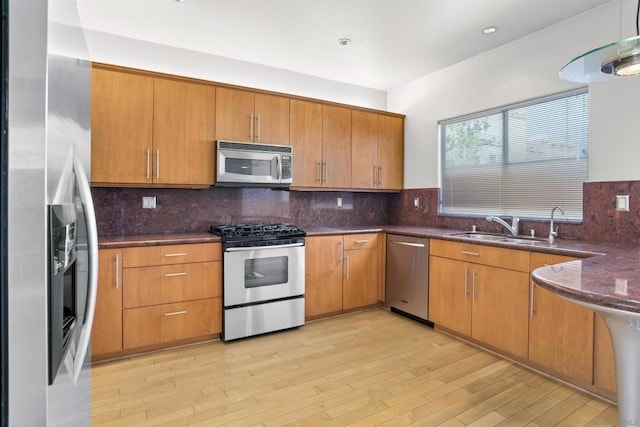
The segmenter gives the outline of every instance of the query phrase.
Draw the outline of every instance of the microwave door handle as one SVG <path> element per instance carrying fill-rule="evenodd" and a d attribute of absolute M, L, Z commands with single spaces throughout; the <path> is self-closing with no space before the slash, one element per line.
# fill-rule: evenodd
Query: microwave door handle
<path fill-rule="evenodd" d="M 282 178 L 282 164 L 280 160 L 280 156 L 276 156 L 276 161 L 277 177 L 277 181 L 280 182 Z"/>
<path fill-rule="evenodd" d="M 74 155 L 74 167 L 80 196 L 84 210 L 86 220 L 87 232 L 88 258 L 88 281 L 84 321 L 82 325 L 76 354 L 74 358 L 73 381 L 75 387 L 79 377 L 90 342 L 90 338 L 94 318 L 96 302 L 98 281 L 98 242 L 96 217 L 87 175 L 80 159 Z"/>

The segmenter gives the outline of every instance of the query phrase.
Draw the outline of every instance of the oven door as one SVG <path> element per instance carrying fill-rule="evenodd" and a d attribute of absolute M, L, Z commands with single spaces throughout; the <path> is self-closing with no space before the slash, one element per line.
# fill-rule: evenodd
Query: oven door
<path fill-rule="evenodd" d="M 227 248 L 224 254 L 224 306 L 229 307 L 260 302 L 269 301 L 304 295 L 305 289 L 305 253 L 304 242 L 285 245 L 241 248 Z"/>

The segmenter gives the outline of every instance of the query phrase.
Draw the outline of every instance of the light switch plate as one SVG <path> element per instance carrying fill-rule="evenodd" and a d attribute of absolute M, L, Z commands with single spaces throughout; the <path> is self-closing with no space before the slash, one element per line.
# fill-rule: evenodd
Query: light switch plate
<path fill-rule="evenodd" d="M 142 200 L 142 208 L 147 209 L 155 209 L 156 207 L 156 197 L 143 197 Z"/>
<path fill-rule="evenodd" d="M 616 210 L 619 211 L 629 211 L 629 195 L 616 195 Z"/>
<path fill-rule="evenodd" d="M 419 197 L 418 199 L 417 197 L 413 199 L 413 206 L 415 207 L 419 207 Z"/>

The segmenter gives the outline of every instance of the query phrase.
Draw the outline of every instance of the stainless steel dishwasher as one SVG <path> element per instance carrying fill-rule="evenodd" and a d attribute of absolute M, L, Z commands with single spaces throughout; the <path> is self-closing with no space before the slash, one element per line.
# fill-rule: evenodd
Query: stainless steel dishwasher
<path fill-rule="evenodd" d="M 421 321 L 428 321 L 428 288 L 429 256 L 429 240 L 425 238 L 391 234 L 387 234 L 386 275 L 386 290 L 385 301 L 390 306 L 392 311 L 400 312 Z"/>

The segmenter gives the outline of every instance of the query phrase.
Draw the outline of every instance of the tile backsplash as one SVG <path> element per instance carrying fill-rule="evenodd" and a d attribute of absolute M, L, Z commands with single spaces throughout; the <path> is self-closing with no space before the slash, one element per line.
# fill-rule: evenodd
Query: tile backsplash
<path fill-rule="evenodd" d="M 295 224 L 303 228 L 395 225 L 438 227 L 469 231 L 474 224 L 484 231 L 502 232 L 500 226 L 480 218 L 438 216 L 438 188 L 405 189 L 399 193 L 338 192 L 307 192 L 276 190 L 257 188 L 229 188 L 213 187 L 205 190 L 173 189 L 100 188 L 92 188 L 100 235 L 120 235 L 195 232 L 205 231 L 213 224 L 235 224 L 251 222 L 283 222 Z M 640 181 L 586 182 L 583 188 L 584 219 L 582 223 L 558 221 L 559 238 L 607 242 L 640 243 Z M 549 220 L 522 220 L 520 226 L 523 231 L 534 230 L 537 236 L 548 236 Z M 629 194 L 630 208 L 628 212 L 615 211 L 617 194 Z M 142 209 L 142 197 L 157 197 L 157 209 Z M 342 198 L 342 208 L 337 208 L 337 198 Z M 414 206 L 414 198 L 419 199 L 419 206 Z"/>
<path fill-rule="evenodd" d="M 231 188 L 213 187 L 209 189 L 147 189 L 125 188 L 96 188 L 92 189 L 100 235 L 120 235 L 195 232 L 207 231 L 211 225 L 268 222 L 282 222 L 294 224 L 302 228 L 364 226 L 389 224 L 388 195 L 381 193 L 331 192 L 306 192 L 275 190 L 260 188 Z M 142 197 L 156 197 L 157 209 L 142 209 Z M 337 198 L 342 198 L 342 208 L 337 208 Z"/>

